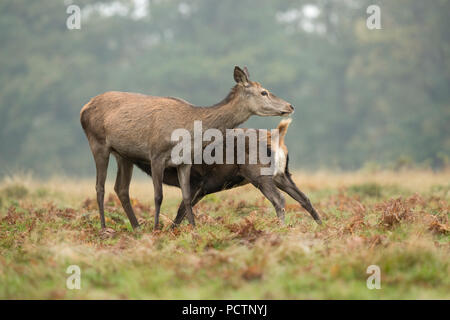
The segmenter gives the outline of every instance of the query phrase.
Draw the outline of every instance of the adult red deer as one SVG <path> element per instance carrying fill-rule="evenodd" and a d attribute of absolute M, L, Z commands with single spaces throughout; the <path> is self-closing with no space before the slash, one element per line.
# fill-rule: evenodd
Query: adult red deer
<path fill-rule="evenodd" d="M 159 216 L 163 195 L 162 185 L 166 168 L 175 166 L 188 221 L 195 226 L 191 203 L 190 182 L 191 163 L 174 164 L 171 159 L 171 150 L 176 144 L 171 138 L 172 131 L 181 128 L 187 129 L 193 137 L 194 120 L 202 120 L 203 131 L 215 127 L 223 132 L 229 128 L 234 128 L 244 122 L 252 115 L 267 116 L 285 116 L 293 112 L 292 105 L 269 92 L 258 83 L 249 80 L 248 70 L 235 66 L 234 77 L 236 84 L 222 101 L 211 107 L 197 107 L 179 98 L 151 96 L 124 92 L 107 92 L 91 99 L 80 111 L 80 121 L 88 140 L 96 165 L 96 190 L 102 230 L 105 230 L 104 205 L 104 189 L 110 153 L 116 157 L 118 168 L 115 190 L 134 229 L 139 226 L 130 202 L 128 190 L 132 175 L 133 164 L 149 163 L 154 187 L 155 215 L 155 229 L 159 224 Z"/>

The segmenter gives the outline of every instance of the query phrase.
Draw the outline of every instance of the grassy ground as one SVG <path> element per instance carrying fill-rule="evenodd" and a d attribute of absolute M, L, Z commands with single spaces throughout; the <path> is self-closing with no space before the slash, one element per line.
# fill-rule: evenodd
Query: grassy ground
<path fill-rule="evenodd" d="M 7 178 L 0 185 L 0 298 L 87 299 L 101 298 L 228 299 L 302 299 L 343 298 L 356 299 L 427 298 L 450 299 L 450 280 L 449 276 L 450 246 L 449 222 L 450 172 L 413 171 L 396 173 L 391 172 L 338 174 L 334 173 L 296 174 L 294 180 L 310 198 L 322 217 L 325 225 L 319 226 L 287 195 L 286 227 L 278 224 L 272 206 L 251 185 L 207 197 L 195 209 L 198 226 L 194 229 L 186 225 L 172 231 L 168 228 L 178 206 L 180 191 L 166 186 L 163 209 L 163 231 L 152 231 L 153 212 L 151 182 L 146 180 L 133 181 L 131 191 L 136 214 L 145 222 L 139 231 L 132 231 L 118 200 L 112 193 L 107 198 L 106 211 L 107 225 L 116 232 L 106 237 L 99 234 L 99 219 L 94 198 L 94 181 L 57 178 L 42 182 L 26 177 Z M 81 290 L 68 290 L 66 286 L 68 265 L 78 265 L 81 270 Z M 368 265 L 378 265 L 381 271 L 381 290 L 369 290 L 366 285 Z M 107 193 L 112 192 L 112 183 L 108 182 Z"/>

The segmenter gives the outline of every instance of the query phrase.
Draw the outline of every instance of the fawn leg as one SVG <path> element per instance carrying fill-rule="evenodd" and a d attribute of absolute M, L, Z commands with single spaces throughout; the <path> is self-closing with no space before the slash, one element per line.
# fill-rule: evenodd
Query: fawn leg
<path fill-rule="evenodd" d="M 262 192 L 265 197 L 271 202 L 275 209 L 278 217 L 284 225 L 285 213 L 285 200 L 283 196 L 279 191 L 275 185 L 273 181 L 272 176 L 268 175 L 260 175 L 260 168 L 257 166 L 251 166 L 242 169 L 242 173 L 245 178 Z"/>
<path fill-rule="evenodd" d="M 184 205 L 184 201 L 182 200 L 179 206 L 177 213 L 177 215 L 172 225 L 172 228 L 174 228 L 180 224 L 183 220 L 186 214 L 185 206 Z M 194 195 L 191 203 L 193 208 L 197 202 L 198 203 L 204 196 L 204 195 L 201 188 L 191 186 L 191 191 L 192 191 Z"/>
<path fill-rule="evenodd" d="M 310 213 L 313 218 L 318 224 L 322 224 L 322 222 L 319 215 L 315 209 L 312 205 L 308 197 L 304 193 L 299 190 L 289 175 L 284 174 L 274 177 L 274 180 L 278 188 L 279 188 L 287 193 L 294 199 L 298 201 L 302 207 Z"/>

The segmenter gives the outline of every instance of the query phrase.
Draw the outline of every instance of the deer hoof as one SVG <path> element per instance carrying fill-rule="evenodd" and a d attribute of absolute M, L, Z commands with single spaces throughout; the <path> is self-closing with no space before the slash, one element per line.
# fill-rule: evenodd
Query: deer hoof
<path fill-rule="evenodd" d="M 160 224 L 154 226 L 154 230 L 157 231 L 159 231 L 163 229 L 163 227 L 162 223 L 158 223 Z"/>
<path fill-rule="evenodd" d="M 116 231 L 110 228 L 102 228 L 99 233 L 101 238 L 104 239 L 112 238 L 116 233 Z"/>
<path fill-rule="evenodd" d="M 134 227 L 136 228 L 140 226 L 140 225 L 144 225 L 148 223 L 147 222 L 146 220 L 142 218 L 138 218 L 137 220 L 138 224 Z"/>

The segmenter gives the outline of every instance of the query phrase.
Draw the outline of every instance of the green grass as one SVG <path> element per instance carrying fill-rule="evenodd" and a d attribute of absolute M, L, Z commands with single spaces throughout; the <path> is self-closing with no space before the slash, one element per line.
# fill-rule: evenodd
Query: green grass
<path fill-rule="evenodd" d="M 163 211 L 163 231 L 153 231 L 153 202 L 133 199 L 136 215 L 145 221 L 140 229 L 133 231 L 116 197 L 111 195 L 105 202 L 107 226 L 116 232 L 108 236 L 100 234 L 100 225 L 93 192 L 89 189 L 83 197 L 67 188 L 55 190 L 43 183 L 31 188 L 17 183 L 4 185 L 0 190 L 0 299 L 30 298 L 35 299 L 144 299 L 403 299 L 450 299 L 449 261 L 450 251 L 448 185 L 435 184 L 419 193 L 396 184 L 368 181 L 343 187 L 317 186 L 306 190 L 325 223 L 320 227 L 292 199 L 287 201 L 286 226 L 279 225 L 271 204 L 250 186 L 208 196 L 195 207 L 197 228 L 184 224 L 176 230 L 170 230 L 170 218 L 174 217 L 179 199 L 177 195 L 166 196 Z M 66 268 L 77 264 L 81 269 L 81 290 L 66 289 Z M 378 265 L 381 270 L 381 290 L 369 290 L 366 285 L 368 265 Z"/>

